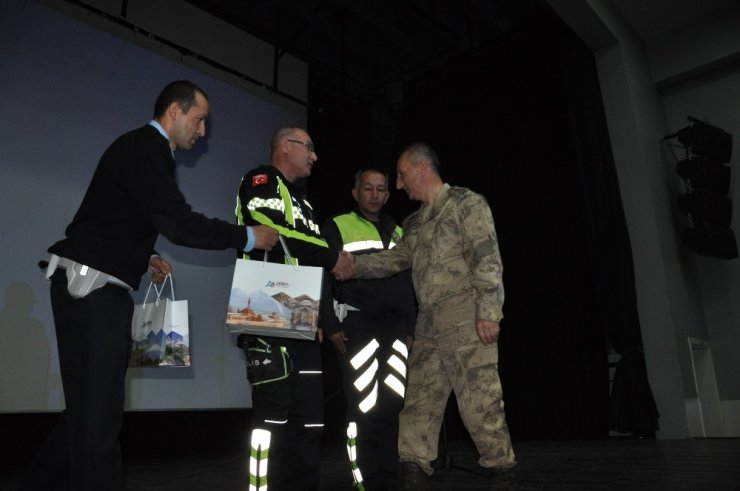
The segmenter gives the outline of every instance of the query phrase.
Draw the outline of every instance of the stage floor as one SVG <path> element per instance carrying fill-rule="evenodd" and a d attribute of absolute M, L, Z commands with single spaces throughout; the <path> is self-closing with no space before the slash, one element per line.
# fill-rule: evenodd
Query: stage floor
<path fill-rule="evenodd" d="M 713 438 L 670 440 L 612 438 L 607 440 L 569 441 L 536 441 L 514 442 L 518 463 L 516 472 L 517 490 L 687 490 L 740 491 L 740 438 Z M 247 491 L 246 454 L 231 454 L 181 458 L 168 457 L 140 459 L 132 458 L 125 462 L 126 491 Z M 487 478 L 475 474 L 475 451 L 469 440 L 456 440 L 449 443 L 452 467 L 434 474 L 431 489 L 472 491 L 494 489 Z M 352 490 L 351 479 L 343 448 L 339 445 L 323 448 L 322 490 Z M 21 473 L 14 471 L 0 477 L 0 490 L 15 490 Z"/>

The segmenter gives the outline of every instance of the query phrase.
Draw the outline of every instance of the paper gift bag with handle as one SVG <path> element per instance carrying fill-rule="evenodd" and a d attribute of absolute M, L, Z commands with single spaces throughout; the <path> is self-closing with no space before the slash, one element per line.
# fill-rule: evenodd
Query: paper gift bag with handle
<path fill-rule="evenodd" d="M 272 263 L 265 261 L 237 259 L 235 266 L 229 303 L 227 308 L 226 323 L 232 333 L 244 333 L 270 337 L 281 337 L 311 340 L 315 339 L 317 330 L 323 268 L 292 264 L 293 260 L 282 237 L 279 237 L 289 264 Z"/>
<path fill-rule="evenodd" d="M 171 275 L 168 275 L 160 288 L 155 283 L 150 283 L 143 303 L 135 305 L 132 323 L 132 332 L 133 344 L 129 367 L 190 367 L 188 305 L 187 300 L 174 300 L 174 288 Z M 171 298 L 163 297 L 162 293 L 169 283 Z M 153 302 L 147 302 L 153 287 L 156 297 Z"/>

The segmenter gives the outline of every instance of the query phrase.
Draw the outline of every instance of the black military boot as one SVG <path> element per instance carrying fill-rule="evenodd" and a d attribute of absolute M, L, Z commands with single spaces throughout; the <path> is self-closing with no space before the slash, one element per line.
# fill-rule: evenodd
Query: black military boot
<path fill-rule="evenodd" d="M 430 488 L 430 478 L 419 465 L 411 462 L 400 462 L 399 471 L 401 482 L 400 491 L 428 491 Z"/>

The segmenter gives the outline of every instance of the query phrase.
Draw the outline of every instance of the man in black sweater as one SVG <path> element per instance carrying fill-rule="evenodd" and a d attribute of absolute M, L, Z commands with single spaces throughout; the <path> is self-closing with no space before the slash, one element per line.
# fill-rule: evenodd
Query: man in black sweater
<path fill-rule="evenodd" d="M 160 233 L 176 244 L 203 249 L 270 250 L 277 241 L 277 231 L 267 226 L 246 227 L 207 217 L 192 210 L 181 193 L 175 180 L 174 150 L 191 148 L 204 134 L 209 107 L 206 93 L 190 81 L 176 81 L 165 87 L 156 100 L 153 120 L 144 126 L 120 136 L 103 154 L 78 211 L 66 229 L 65 238 L 52 245 L 47 276 L 51 281 L 51 296 L 66 408 L 51 433 L 34 458 L 21 483 L 21 490 L 67 489 L 76 490 L 122 490 L 120 445 L 118 439 L 122 418 L 125 393 L 125 377 L 131 346 L 131 326 L 133 303 L 129 291 L 138 288 L 141 277 L 148 270 L 154 281 L 161 282 L 171 271 L 171 265 L 152 250 Z"/>

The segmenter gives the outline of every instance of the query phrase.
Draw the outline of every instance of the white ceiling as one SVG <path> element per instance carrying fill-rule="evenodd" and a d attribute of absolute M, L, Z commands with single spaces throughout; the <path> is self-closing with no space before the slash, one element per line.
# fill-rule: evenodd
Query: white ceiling
<path fill-rule="evenodd" d="M 666 35 L 695 24 L 700 23 L 721 15 L 722 11 L 737 8 L 739 0 L 612 0 L 612 2 L 643 40 L 648 40 Z"/>

